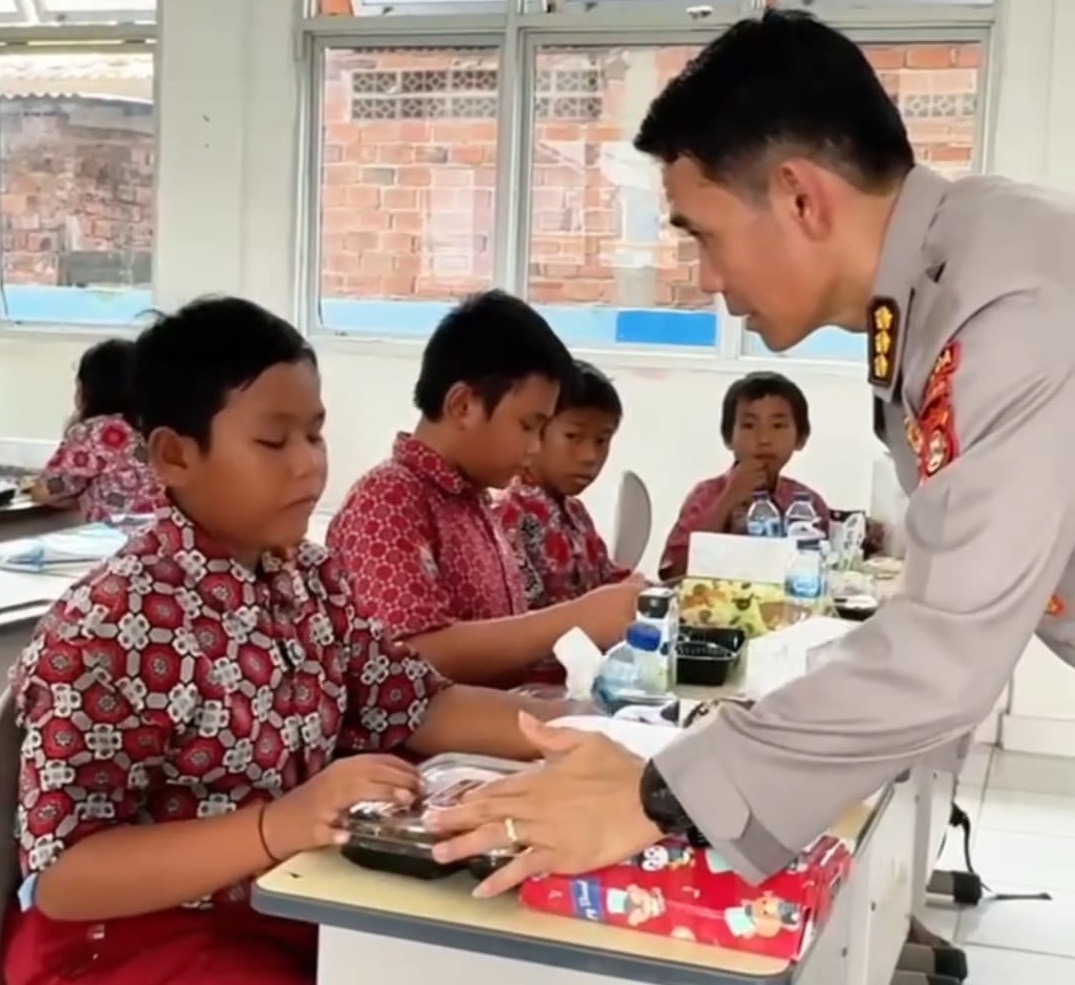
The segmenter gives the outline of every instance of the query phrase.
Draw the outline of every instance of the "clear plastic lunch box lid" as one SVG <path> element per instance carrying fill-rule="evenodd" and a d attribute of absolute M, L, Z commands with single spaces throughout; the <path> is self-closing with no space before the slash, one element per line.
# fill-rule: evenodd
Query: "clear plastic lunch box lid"
<path fill-rule="evenodd" d="M 419 767 L 423 785 L 422 797 L 418 802 L 407 807 L 385 802 L 367 802 L 356 804 L 350 811 L 346 820 L 352 846 L 366 851 L 428 859 L 432 848 L 441 838 L 426 829 L 424 818 L 428 812 L 457 805 L 466 794 L 489 783 L 518 773 L 530 768 L 530 764 L 466 754 L 442 754 L 427 761 Z M 489 857 L 509 857 L 517 853 L 515 849 L 506 848 L 489 853 Z"/>

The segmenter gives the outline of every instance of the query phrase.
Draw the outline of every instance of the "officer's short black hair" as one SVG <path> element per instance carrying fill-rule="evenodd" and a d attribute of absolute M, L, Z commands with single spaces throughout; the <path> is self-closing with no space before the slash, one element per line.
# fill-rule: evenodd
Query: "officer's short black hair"
<path fill-rule="evenodd" d="M 634 141 L 636 149 L 669 165 L 684 157 L 692 159 L 710 180 L 757 194 L 764 191 L 774 153 L 804 156 L 834 171 L 865 192 L 881 192 L 898 182 L 914 166 L 914 152 L 897 108 L 861 50 L 852 40 L 803 11 L 767 10 L 762 16 L 741 20 L 705 47 L 653 102 Z"/>
<path fill-rule="evenodd" d="M 622 419 L 623 411 L 622 402 L 610 378 L 594 365 L 583 360 L 574 360 L 574 370 L 570 383 L 561 388 L 555 414 L 559 414 L 572 410 L 592 410 L 605 413 L 614 418 L 617 422 Z"/>
<path fill-rule="evenodd" d="M 108 415 L 121 415 L 130 422 L 134 424 L 134 410 L 132 388 L 132 371 L 134 344 L 130 339 L 110 339 L 98 343 L 87 349 L 80 358 L 76 373 L 81 393 L 80 417 L 84 419 Z"/>
<path fill-rule="evenodd" d="M 244 389 L 273 365 L 308 362 L 316 366 L 316 356 L 310 345 L 290 323 L 249 300 L 226 296 L 200 298 L 169 314 L 157 314 L 152 324 L 134 342 L 133 381 L 138 429 L 147 437 L 156 429 L 167 428 L 182 436 L 195 439 L 204 450 L 209 447 L 212 422 L 233 391 Z"/>
<path fill-rule="evenodd" d="M 811 431 L 807 398 L 799 386 L 783 374 L 772 372 L 753 372 L 732 383 L 724 395 L 721 418 L 721 435 L 727 445 L 731 442 L 739 407 L 767 397 L 783 398 L 789 405 L 798 440 L 802 442 L 808 438 Z"/>
<path fill-rule="evenodd" d="M 438 324 L 424 350 L 419 376 L 414 392 L 414 404 L 427 420 L 436 421 L 442 417 L 448 392 L 455 384 L 464 383 L 480 397 L 488 414 L 492 414 L 507 393 L 531 377 L 542 377 L 563 387 L 570 384 L 573 366 L 569 352 L 545 319 L 525 301 L 499 290 L 492 290 L 470 296 L 452 309 Z"/>

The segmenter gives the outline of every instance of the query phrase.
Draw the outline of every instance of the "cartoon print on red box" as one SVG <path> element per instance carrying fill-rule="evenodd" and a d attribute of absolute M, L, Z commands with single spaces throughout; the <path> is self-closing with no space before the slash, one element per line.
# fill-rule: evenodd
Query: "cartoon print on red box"
<path fill-rule="evenodd" d="M 729 929 L 737 938 L 751 938 L 757 936 L 765 938 L 774 938 L 784 930 L 799 930 L 803 920 L 801 908 L 795 904 L 782 900 L 767 891 L 754 900 L 746 901 L 740 906 L 730 908 L 725 911 L 725 919 Z"/>
<path fill-rule="evenodd" d="M 665 901 L 659 890 L 648 890 L 636 885 L 630 885 L 624 888 L 610 888 L 602 886 L 599 880 L 582 878 L 573 881 L 573 894 L 572 898 L 574 915 L 584 919 L 599 922 L 609 922 L 608 917 L 619 917 L 632 927 L 638 927 L 664 914 L 665 910 Z"/>
<path fill-rule="evenodd" d="M 810 924 L 827 916 L 833 894 L 845 876 L 851 857 L 846 847 L 835 838 L 822 837 L 787 868 L 757 888 L 739 878 L 720 854 L 711 849 L 696 849 L 680 839 L 668 839 L 628 861 L 578 877 L 548 876 L 523 883 L 519 899 L 527 906 L 544 911 L 675 938 L 789 959 L 797 958 Z"/>
<path fill-rule="evenodd" d="M 657 872 L 672 868 L 678 868 L 690 865 L 694 858 L 694 851 L 689 845 L 665 844 L 658 844 L 646 849 L 636 860 L 637 864 L 646 872 Z"/>

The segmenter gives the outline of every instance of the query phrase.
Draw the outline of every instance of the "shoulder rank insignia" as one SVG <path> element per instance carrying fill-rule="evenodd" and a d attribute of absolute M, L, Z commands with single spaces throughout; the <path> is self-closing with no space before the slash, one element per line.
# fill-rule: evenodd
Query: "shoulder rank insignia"
<path fill-rule="evenodd" d="M 869 354 L 869 371 L 868 378 L 871 385 L 883 387 L 889 386 L 894 378 L 898 336 L 900 329 L 900 319 L 899 308 L 893 299 L 877 297 L 871 300 L 868 310 Z"/>

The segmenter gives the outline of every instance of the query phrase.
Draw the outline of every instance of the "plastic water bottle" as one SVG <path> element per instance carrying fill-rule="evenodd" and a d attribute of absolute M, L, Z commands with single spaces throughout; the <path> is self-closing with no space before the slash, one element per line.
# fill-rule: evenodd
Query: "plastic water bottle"
<path fill-rule="evenodd" d="M 786 572 L 785 583 L 784 624 L 790 625 L 811 617 L 817 613 L 825 593 L 826 583 L 820 538 L 800 540 Z"/>
<path fill-rule="evenodd" d="M 635 650 L 626 640 L 613 646 L 605 655 L 601 662 L 595 682 L 595 695 L 612 696 L 623 691 L 635 691 L 641 688 L 641 669 L 636 659 Z"/>
<path fill-rule="evenodd" d="M 781 515 L 767 491 L 759 490 L 754 493 L 752 501 L 746 515 L 746 531 L 749 536 L 766 537 L 783 537 L 783 523 Z"/>
<path fill-rule="evenodd" d="M 813 505 L 812 499 L 809 493 L 796 493 L 784 517 L 784 528 L 786 536 L 798 540 L 819 538 L 821 534 L 820 527 L 820 517 Z"/>
<path fill-rule="evenodd" d="M 659 628 L 648 623 L 635 622 L 627 629 L 626 642 L 634 654 L 634 661 L 638 671 L 638 685 L 641 690 L 651 693 L 666 693 L 669 685 L 669 654 L 661 652 L 662 634 Z"/>

